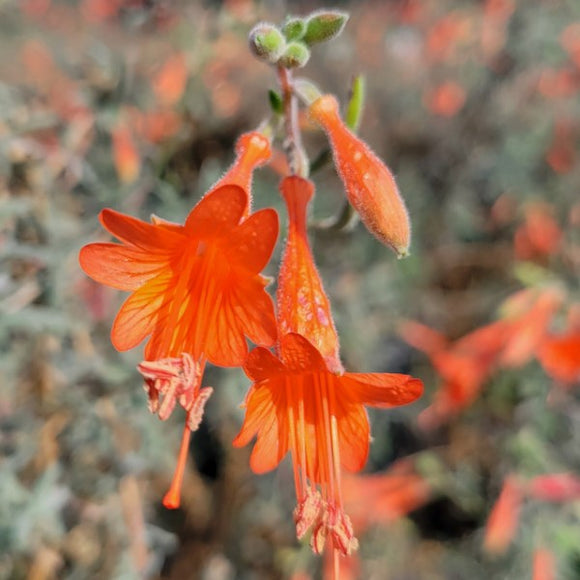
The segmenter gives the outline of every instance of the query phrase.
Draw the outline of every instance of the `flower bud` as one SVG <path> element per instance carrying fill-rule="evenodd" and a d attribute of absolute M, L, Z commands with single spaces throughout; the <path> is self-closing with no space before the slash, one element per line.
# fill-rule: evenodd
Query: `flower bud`
<path fill-rule="evenodd" d="M 311 104 L 309 111 L 310 115 L 326 132 L 332 148 L 336 169 L 345 186 L 347 196 L 351 204 L 359 214 L 367 229 L 381 242 L 392 247 L 400 258 L 407 256 L 410 242 L 410 224 L 408 214 L 392 173 L 367 145 L 349 130 L 339 116 L 338 103 L 333 95 L 324 95 Z"/>
<path fill-rule="evenodd" d="M 285 48 L 286 44 L 283 34 L 277 27 L 269 23 L 260 23 L 253 28 L 249 35 L 249 46 L 253 53 L 259 58 L 273 64 L 277 63 Z"/>
<path fill-rule="evenodd" d="M 310 45 L 326 41 L 337 37 L 342 31 L 349 17 L 347 13 L 336 10 L 322 10 L 312 14 L 306 24 L 306 30 L 303 37 L 304 42 Z"/>
<path fill-rule="evenodd" d="M 290 41 L 301 40 L 304 35 L 306 31 L 306 22 L 302 18 L 294 17 L 289 17 L 286 21 L 283 27 L 282 31 L 287 40 Z"/>
<path fill-rule="evenodd" d="M 304 67 L 307 63 L 310 57 L 310 51 L 307 46 L 300 42 L 290 42 L 287 46 L 283 54 L 280 58 L 278 62 L 280 65 L 286 68 L 297 68 Z"/>

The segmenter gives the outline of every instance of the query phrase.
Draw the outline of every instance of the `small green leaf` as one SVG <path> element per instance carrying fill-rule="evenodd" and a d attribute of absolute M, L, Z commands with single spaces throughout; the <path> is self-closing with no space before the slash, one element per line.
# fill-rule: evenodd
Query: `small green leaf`
<path fill-rule="evenodd" d="M 310 45 L 326 41 L 336 37 L 341 33 L 349 17 L 346 12 L 335 10 L 323 10 L 312 14 L 308 20 L 306 26 L 306 31 L 303 37 L 303 41 Z"/>
<path fill-rule="evenodd" d="M 307 46 L 300 42 L 292 42 L 287 45 L 286 49 L 278 62 L 282 66 L 286 68 L 295 68 L 304 67 L 310 58 L 310 51 Z"/>
<path fill-rule="evenodd" d="M 275 114 L 283 114 L 283 101 L 281 96 L 277 92 L 273 90 L 269 90 L 268 94 L 269 98 L 270 105 L 272 110 Z"/>
<path fill-rule="evenodd" d="M 288 41 L 301 40 L 304 35 L 306 31 L 306 23 L 303 19 L 296 17 L 289 17 L 285 23 L 282 29 L 282 31 Z"/>
<path fill-rule="evenodd" d="M 259 58 L 273 64 L 277 63 L 281 55 L 283 54 L 286 47 L 286 41 L 281 31 L 275 25 L 268 23 L 260 23 L 253 28 L 249 35 L 249 46 L 253 53 Z"/>
<path fill-rule="evenodd" d="M 365 94 L 365 78 L 361 75 L 357 75 L 353 80 L 350 93 L 350 97 L 345 116 L 345 120 L 346 124 L 352 131 L 356 132 L 360 125 L 364 106 Z"/>

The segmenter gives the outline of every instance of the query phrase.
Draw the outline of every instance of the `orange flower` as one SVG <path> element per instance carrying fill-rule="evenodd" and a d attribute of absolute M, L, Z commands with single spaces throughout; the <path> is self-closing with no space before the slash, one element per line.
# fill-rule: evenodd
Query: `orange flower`
<path fill-rule="evenodd" d="M 554 555 L 552 551 L 546 548 L 538 548 L 534 551 L 533 558 L 533 573 L 532 580 L 556 580 L 556 564 Z"/>
<path fill-rule="evenodd" d="M 544 258 L 554 254 L 560 247 L 562 240 L 562 231 L 553 216 L 552 208 L 548 204 L 540 203 L 534 203 L 527 206 L 525 210 L 525 221 L 517 230 L 514 237 L 514 248 L 516 257 L 521 260 L 536 260 Z"/>
<path fill-rule="evenodd" d="M 565 502 L 580 499 L 580 477 L 570 473 L 560 473 L 558 474 L 549 474 L 537 476 L 528 482 L 527 488 L 528 494 L 532 497 L 543 501 L 556 502 Z"/>
<path fill-rule="evenodd" d="M 152 412 L 158 412 L 161 419 L 167 418 L 178 401 L 188 414 L 176 479 L 182 478 L 190 432 L 199 426 L 204 404 L 211 391 L 200 388 L 205 361 L 224 366 L 241 366 L 247 355 L 246 335 L 256 344 L 270 346 L 275 342 L 276 332 L 273 304 L 265 290 L 266 280 L 259 274 L 270 258 L 278 233 L 277 213 L 271 209 L 260 210 L 243 221 L 248 204 L 248 194 L 239 186 L 227 185 L 218 188 L 205 196 L 190 213 L 183 226 L 155 219 L 149 224 L 109 209 L 102 210 L 100 217 L 103 226 L 123 244 L 97 243 L 86 245 L 80 252 L 80 265 L 95 281 L 132 293 L 122 306 L 114 322 L 111 335 L 113 344 L 120 351 L 131 349 L 150 336 L 145 349 L 145 361 L 138 366 L 145 379 Z M 178 485 L 175 481 L 166 504 L 174 507 L 179 504 Z"/>
<path fill-rule="evenodd" d="M 336 168 L 345 186 L 349 201 L 359 214 L 367 229 L 384 244 L 391 246 L 400 257 L 407 256 L 410 242 L 410 223 L 405 205 L 392 174 L 380 159 L 371 151 L 369 147 L 349 130 L 339 116 L 338 102 L 333 95 L 324 95 L 312 103 L 309 110 L 311 117 L 320 124 L 327 134 L 331 144 Z"/>
<path fill-rule="evenodd" d="M 498 360 L 500 354 L 510 336 L 511 324 L 503 320 L 499 320 L 476 330 L 451 343 L 447 343 L 442 335 L 419 323 L 407 322 L 401 328 L 402 337 L 414 347 L 424 351 L 430 357 L 434 367 L 443 380 L 436 394 L 432 405 L 423 411 L 419 418 L 422 427 L 428 429 L 434 427 L 467 407 L 476 399 Z"/>
<path fill-rule="evenodd" d="M 484 547 L 487 552 L 498 555 L 504 553 L 515 536 L 519 519 L 520 508 L 523 497 L 521 487 L 518 481 L 513 477 L 508 477 L 504 482 L 501 493 L 490 514 L 485 531 L 484 543 Z"/>
<path fill-rule="evenodd" d="M 278 342 L 278 358 L 265 348 L 255 348 L 249 356 L 243 369 L 253 382 L 246 401 L 246 418 L 233 444 L 238 447 L 248 444 L 253 437 L 258 436 L 249 462 L 256 474 L 274 469 L 289 450 L 292 455 L 298 504 L 295 513 L 298 538 L 302 537 L 312 528 L 311 546 L 316 553 L 321 553 L 328 537 L 335 553 L 348 554 L 357 547 L 350 520 L 343 510 L 341 487 L 341 468 L 357 472 L 367 460 L 370 439 L 369 424 L 364 405 L 388 407 L 410 403 L 422 393 L 422 382 L 405 375 L 380 373 L 345 373 L 338 359 L 338 343 L 327 299 L 313 263 L 306 235 L 306 208 L 313 191 L 312 183 L 295 176 L 282 180 L 281 191 L 286 201 L 291 222 L 278 290 L 279 314 L 278 325 L 284 332 Z M 288 274 L 296 266 L 295 276 L 299 283 Z"/>
<path fill-rule="evenodd" d="M 223 177 L 212 187 L 212 191 L 218 187 L 228 184 L 234 185 L 238 185 L 248 192 L 251 192 L 251 188 L 253 172 L 256 168 L 265 164 L 270 158 L 272 154 L 269 139 L 264 135 L 257 131 L 251 131 L 240 136 L 237 141 L 235 146 L 236 158 L 232 165 Z M 251 205 L 251 198 L 247 210 L 249 213 Z"/>
<path fill-rule="evenodd" d="M 500 358 L 500 363 L 508 367 L 518 368 L 528 362 L 536 352 L 545 339 L 548 327 L 554 315 L 560 306 L 564 297 L 563 292 L 557 287 L 549 287 L 539 290 L 525 289 L 513 295 L 504 302 L 502 308 L 506 315 L 505 321 L 511 326 L 508 340 Z"/>
<path fill-rule="evenodd" d="M 156 96 L 161 105 L 166 106 L 171 106 L 180 100 L 186 88 L 188 71 L 185 55 L 182 53 L 177 53 L 170 56 L 165 62 L 162 67 L 153 79 L 153 89 Z"/>
<path fill-rule="evenodd" d="M 573 330 L 561 335 L 554 335 L 547 337 L 538 350 L 538 358 L 546 373 L 556 380 L 567 384 L 571 384 L 580 380 L 580 330 Z"/>
<path fill-rule="evenodd" d="M 345 504 L 350 514 L 356 531 L 363 531 L 375 524 L 388 524 L 408 514 L 426 503 L 431 495 L 430 485 L 426 480 L 415 472 L 411 464 L 407 462 L 399 462 L 385 472 L 370 475 L 350 476 L 345 478 L 343 489 Z"/>
<path fill-rule="evenodd" d="M 113 157 L 116 170 L 120 181 L 124 183 L 132 183 L 138 176 L 140 169 L 140 157 L 132 135 L 129 129 L 125 125 L 121 124 L 113 129 L 111 135 L 112 139 Z"/>
<path fill-rule="evenodd" d="M 339 341 L 331 314 L 330 304 L 323 287 L 311 252 L 306 229 L 307 207 L 314 193 L 314 187 L 311 182 L 297 177 L 289 177 L 282 180 L 281 191 L 287 206 L 289 218 L 288 237 L 279 275 L 277 299 L 279 329 L 281 334 L 295 332 L 305 337 L 315 346 L 325 359 L 329 367 L 339 372 L 343 370 L 339 357 Z"/>
<path fill-rule="evenodd" d="M 426 91 L 424 98 L 424 103 L 430 111 L 437 115 L 445 117 L 453 117 L 464 106 L 466 99 L 466 93 L 464 88 L 456 82 L 452 81 L 447 81 L 435 87 L 431 90 Z"/>

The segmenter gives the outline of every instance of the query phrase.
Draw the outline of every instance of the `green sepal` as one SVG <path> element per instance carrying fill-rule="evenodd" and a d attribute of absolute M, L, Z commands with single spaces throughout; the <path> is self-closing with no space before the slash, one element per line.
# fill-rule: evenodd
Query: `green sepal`
<path fill-rule="evenodd" d="M 306 26 L 306 31 L 302 39 L 306 43 L 310 45 L 330 40 L 338 36 L 342 31 L 349 17 L 348 13 L 336 10 L 323 10 L 314 13 L 309 17 Z"/>
<path fill-rule="evenodd" d="M 359 75 L 353 78 L 353 79 L 350 91 L 350 96 L 345 115 L 345 123 L 353 132 L 357 132 L 362 118 L 362 113 L 364 108 L 365 94 L 366 93 L 365 88 L 366 85 L 364 76 Z"/>

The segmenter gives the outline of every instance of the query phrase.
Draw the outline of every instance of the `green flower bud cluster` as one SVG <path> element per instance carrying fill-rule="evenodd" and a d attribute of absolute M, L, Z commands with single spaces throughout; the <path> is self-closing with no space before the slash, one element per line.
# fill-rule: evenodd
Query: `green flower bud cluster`
<path fill-rule="evenodd" d="M 249 34 L 249 43 L 250 47 L 255 56 L 268 63 L 290 69 L 305 67 L 310 57 L 310 46 L 333 39 L 341 33 L 349 17 L 347 13 L 336 10 L 322 10 L 313 13 L 306 17 L 289 17 L 281 29 L 273 24 L 264 22 L 255 26 Z"/>

